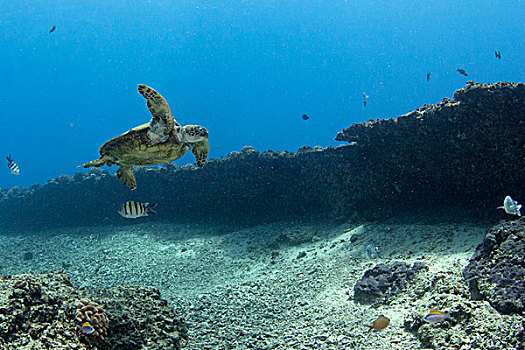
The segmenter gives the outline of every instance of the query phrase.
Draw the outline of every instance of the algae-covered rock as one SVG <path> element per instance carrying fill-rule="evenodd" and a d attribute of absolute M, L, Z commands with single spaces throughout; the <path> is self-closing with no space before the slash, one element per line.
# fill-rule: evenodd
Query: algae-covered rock
<path fill-rule="evenodd" d="M 486 300 L 498 311 L 505 314 L 525 314 L 525 225 L 522 219 L 497 225 L 488 231 L 482 244 L 478 246 L 475 254 L 464 271 L 464 277 L 468 280 L 472 297 L 477 300 Z"/>
<path fill-rule="evenodd" d="M 361 303 L 378 303 L 386 301 L 405 291 L 410 283 L 416 276 L 419 271 L 427 269 L 422 263 L 415 263 L 411 266 L 403 262 L 395 262 L 390 264 L 378 264 L 371 269 L 367 270 L 359 281 L 354 285 L 354 299 Z"/>

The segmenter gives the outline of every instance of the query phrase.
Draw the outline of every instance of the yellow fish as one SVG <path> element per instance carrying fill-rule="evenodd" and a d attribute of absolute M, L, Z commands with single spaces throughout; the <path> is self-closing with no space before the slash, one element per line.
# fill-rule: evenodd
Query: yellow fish
<path fill-rule="evenodd" d="M 88 335 L 93 333 L 94 331 L 94 329 L 89 322 L 84 322 L 81 327 L 81 330 L 83 333 Z"/>
<path fill-rule="evenodd" d="M 424 318 L 425 321 L 431 323 L 439 323 L 443 321 L 448 318 L 448 315 L 437 310 L 430 310 L 429 314 L 426 316 Z"/>
<path fill-rule="evenodd" d="M 371 329 L 378 330 L 382 330 L 386 328 L 389 325 L 390 321 L 388 318 L 383 315 L 381 315 L 368 327 L 370 328 L 369 331 L 373 330 Z"/>

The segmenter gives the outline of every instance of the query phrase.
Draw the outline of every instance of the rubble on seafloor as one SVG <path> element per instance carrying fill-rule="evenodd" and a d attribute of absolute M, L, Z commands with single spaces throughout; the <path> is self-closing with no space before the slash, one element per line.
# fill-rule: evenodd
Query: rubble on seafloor
<path fill-rule="evenodd" d="M 350 142 L 345 146 L 323 148 L 306 146 L 295 152 L 258 151 L 249 146 L 222 159 L 210 159 L 202 170 L 193 165 L 180 167 L 170 164 L 159 167 L 136 167 L 137 189 L 132 196 L 159 204 L 156 219 L 169 221 L 230 222 L 262 223 L 283 220 L 303 222 L 310 220 L 336 221 L 351 218 L 376 219 L 401 212 L 426 210 L 462 213 L 478 218 L 502 218 L 504 213 L 494 210 L 508 193 L 517 199 L 524 198 L 525 164 L 525 84 L 504 82 L 485 84 L 470 82 L 465 87 L 455 92 L 453 99 L 446 98 L 434 105 L 428 105 L 396 118 L 354 124 L 337 134 L 336 140 Z M 36 185 L 28 189 L 15 187 L 9 190 L 0 190 L 0 225 L 5 228 L 22 229 L 76 225 L 90 225 L 123 223 L 117 215 L 112 215 L 123 201 L 129 200 L 130 192 L 116 177 L 106 170 L 96 169 L 86 173 L 78 173 L 70 177 L 62 176 L 42 186 Z"/>
<path fill-rule="evenodd" d="M 147 345 L 147 349 L 180 349 L 188 340 L 186 323 L 167 304 L 160 296 L 159 291 L 153 288 L 137 287 L 122 287 L 94 290 L 78 289 L 72 286 L 67 275 L 60 273 L 26 274 L 0 277 L 0 348 L 8 350 L 26 349 L 143 349 Z M 83 332 L 83 322 L 89 322 L 95 332 Z"/>
<path fill-rule="evenodd" d="M 99 227 L 80 228 L 75 232 L 56 232 L 54 238 L 45 232 L 39 249 L 61 246 L 64 254 L 45 254 L 31 264 L 42 269 L 63 263 L 52 259 L 78 260 L 70 270 L 75 282 L 83 284 L 84 289 L 74 289 L 64 274 L 23 274 L 0 279 L 0 349 L 61 348 L 107 348 L 146 349 L 177 348 L 166 342 L 176 339 L 189 349 L 398 349 L 525 350 L 525 319 L 520 304 L 524 286 L 521 276 L 523 269 L 525 219 L 500 223 L 491 228 L 474 223 L 428 225 L 346 224 L 331 227 L 290 224 L 287 228 L 279 224 L 224 232 L 223 227 L 193 231 L 180 235 L 185 226 L 139 224 L 136 231 L 108 229 L 107 236 L 94 238 Z M 107 316 L 108 328 L 100 332 L 104 339 L 91 339 L 81 331 L 82 321 L 93 321 L 93 315 L 104 323 Z M 162 295 L 176 305 L 176 313 L 169 309 L 155 289 L 138 287 L 100 288 L 104 284 L 111 286 L 125 283 L 163 286 Z M 381 332 L 368 332 L 367 325 L 381 314 L 391 319 L 390 325 Z M 364 251 L 365 246 L 380 240 L 384 249 L 381 258 L 370 259 Z M 425 317 L 434 308 L 449 315 L 441 323 L 425 323 Z M 72 246 L 89 239 L 98 244 L 85 243 L 78 248 L 82 253 L 68 251 Z M 0 242 L 6 251 L 16 250 L 16 243 Z M 22 248 L 17 256 L 22 266 L 28 262 L 22 259 Z M 190 333 L 188 338 L 181 314 L 187 322 Z M 90 262 L 94 265 L 75 274 Z"/>

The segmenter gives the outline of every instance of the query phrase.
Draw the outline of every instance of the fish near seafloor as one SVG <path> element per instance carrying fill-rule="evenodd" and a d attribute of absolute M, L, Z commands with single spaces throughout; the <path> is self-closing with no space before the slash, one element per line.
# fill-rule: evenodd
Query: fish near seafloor
<path fill-rule="evenodd" d="M 20 175 L 20 170 L 18 166 L 11 157 L 11 155 L 7 156 L 6 157 L 6 158 L 8 162 L 8 167 L 12 175 Z"/>
<path fill-rule="evenodd" d="M 457 71 L 458 72 L 463 75 L 466 76 L 468 76 L 468 74 L 464 69 L 458 68 Z"/>
<path fill-rule="evenodd" d="M 363 107 L 366 107 L 367 103 L 367 101 L 369 97 L 365 92 L 362 93 L 363 97 Z"/>
<path fill-rule="evenodd" d="M 155 214 L 157 213 L 153 210 L 158 204 L 143 203 L 132 201 L 128 201 L 122 205 L 118 212 L 122 217 L 133 219 L 145 216 L 148 216 L 148 213 Z"/>
<path fill-rule="evenodd" d="M 427 72 L 427 74 L 426 78 L 427 82 L 430 81 L 431 73 L 429 72 Z"/>
<path fill-rule="evenodd" d="M 382 330 L 386 328 L 389 324 L 390 323 L 390 319 L 389 319 L 383 315 L 380 315 L 369 327 L 369 331 L 374 330 Z"/>
<path fill-rule="evenodd" d="M 50 28 L 49 33 L 51 33 L 55 31 L 56 30 L 56 26 L 54 24 L 51 29 Z"/>
<path fill-rule="evenodd" d="M 374 246 L 370 244 L 366 246 L 365 251 L 365 252 L 369 259 L 371 259 L 382 258 L 381 251 L 381 250 L 378 246 Z"/>
<path fill-rule="evenodd" d="M 87 335 L 94 333 L 94 329 L 89 322 L 84 322 L 81 327 L 82 334 L 83 333 Z"/>
<path fill-rule="evenodd" d="M 504 209 L 507 214 L 521 216 L 520 210 L 522 207 L 522 205 L 518 204 L 518 202 L 514 200 L 508 195 L 507 195 L 504 200 L 503 206 L 497 207 L 497 209 Z"/>
<path fill-rule="evenodd" d="M 441 311 L 435 310 L 430 310 L 429 314 L 426 316 L 424 318 L 425 321 L 433 324 L 442 322 L 446 319 L 448 318 L 448 314 L 440 312 Z"/>

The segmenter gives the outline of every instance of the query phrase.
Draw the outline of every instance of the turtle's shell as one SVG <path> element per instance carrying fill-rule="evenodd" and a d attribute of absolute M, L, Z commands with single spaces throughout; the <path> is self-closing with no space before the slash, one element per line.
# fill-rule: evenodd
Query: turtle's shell
<path fill-rule="evenodd" d="M 175 132 L 170 133 L 168 139 L 163 142 L 152 144 L 147 135 L 150 125 L 150 121 L 134 128 L 123 134 L 108 141 L 101 146 L 100 151 L 101 156 L 108 155 L 115 159 L 117 164 L 144 165 L 165 164 L 181 157 L 191 148 L 179 142 Z"/>

